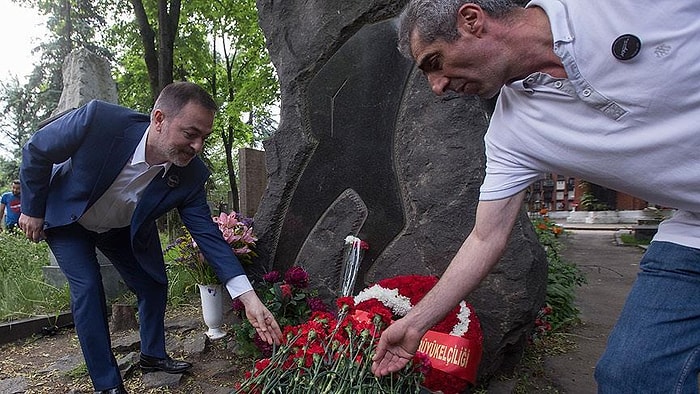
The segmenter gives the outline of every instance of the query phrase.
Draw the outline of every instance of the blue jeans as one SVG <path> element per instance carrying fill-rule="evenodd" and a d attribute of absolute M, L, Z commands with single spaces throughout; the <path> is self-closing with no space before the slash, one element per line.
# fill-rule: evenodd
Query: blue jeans
<path fill-rule="evenodd" d="M 652 242 L 640 263 L 640 271 L 619 318 L 608 340 L 607 347 L 595 370 L 599 393 L 697 393 L 700 368 L 700 250 L 666 242 Z"/>

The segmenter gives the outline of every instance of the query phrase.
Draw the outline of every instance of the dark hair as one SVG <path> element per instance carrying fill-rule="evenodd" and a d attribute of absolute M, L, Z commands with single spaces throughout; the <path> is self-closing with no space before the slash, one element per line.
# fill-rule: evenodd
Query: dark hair
<path fill-rule="evenodd" d="M 190 82 L 174 82 L 164 87 L 157 99 L 154 105 L 154 109 L 160 109 L 165 112 L 170 113 L 176 113 L 189 103 L 193 102 L 213 112 L 217 111 L 218 107 L 210 94 L 197 84 Z"/>
<path fill-rule="evenodd" d="M 18 185 L 20 184 L 20 180 L 18 179 L 14 179 L 12 182 L 13 185 Z"/>
<path fill-rule="evenodd" d="M 412 58 L 411 47 L 411 34 L 415 29 L 425 44 L 430 44 L 438 39 L 442 39 L 449 43 L 455 41 L 459 36 L 456 24 L 458 11 L 464 4 L 472 3 L 480 7 L 491 17 L 500 18 L 506 15 L 519 6 L 511 0 L 411 0 L 400 15 L 398 35 L 398 43 L 399 51 L 408 58 Z"/>

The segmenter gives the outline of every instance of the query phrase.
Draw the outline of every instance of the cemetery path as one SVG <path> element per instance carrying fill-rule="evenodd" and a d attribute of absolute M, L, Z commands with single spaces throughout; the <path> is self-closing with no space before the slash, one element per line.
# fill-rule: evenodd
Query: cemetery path
<path fill-rule="evenodd" d="M 608 335 L 615 323 L 630 289 L 637 275 L 638 265 L 644 250 L 636 246 L 617 246 L 614 231 L 569 230 L 569 235 L 564 238 L 562 256 L 565 261 L 577 264 L 587 278 L 587 283 L 579 288 L 576 295 L 576 305 L 580 309 L 582 323 L 573 329 L 570 334 L 577 347 L 572 351 L 545 359 L 545 370 L 555 387 L 568 394 L 590 394 L 598 392 L 593 374 L 596 362 L 604 350 Z"/>
<path fill-rule="evenodd" d="M 544 391 L 571 394 L 585 394 L 597 392 L 592 370 L 604 348 L 607 336 L 615 321 L 635 276 L 642 250 L 635 247 L 624 247 L 615 245 L 613 231 L 591 231 L 569 230 L 570 234 L 564 238 L 563 258 L 581 267 L 589 282 L 578 289 L 576 302 L 581 311 L 582 323 L 571 331 L 570 337 L 576 345 L 574 349 L 564 354 L 545 357 L 543 387 L 549 387 Z M 70 373 L 81 375 L 75 368 L 81 364 L 82 358 L 74 330 L 65 328 L 54 335 L 0 346 L 0 393 L 93 393 L 88 377 L 71 378 Z M 215 342 L 199 352 L 187 354 L 182 345 L 186 338 L 203 332 L 204 328 L 198 307 L 190 307 L 170 312 L 168 338 L 168 349 L 181 349 L 171 355 L 193 362 L 194 367 L 178 381 L 176 388 L 148 388 L 149 382 L 137 368 L 126 377 L 126 385 L 130 393 L 229 393 L 250 364 L 249 360 L 236 359 L 233 348 L 236 344 L 229 338 Z M 513 388 L 507 383 L 491 384 L 486 393 L 492 394 L 511 393 Z M 124 333 L 113 335 L 116 343 L 122 341 Z M 126 354 L 125 349 L 118 358 Z"/>

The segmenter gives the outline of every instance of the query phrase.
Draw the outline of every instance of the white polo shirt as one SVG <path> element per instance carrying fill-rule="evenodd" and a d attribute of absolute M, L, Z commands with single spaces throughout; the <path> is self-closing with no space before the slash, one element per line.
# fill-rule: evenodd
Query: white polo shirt
<path fill-rule="evenodd" d="M 555 53 L 562 59 L 568 79 L 556 79 L 542 73 L 535 73 L 522 80 L 508 84 L 502 90 L 485 139 L 487 160 L 486 176 L 481 189 L 480 200 L 495 200 L 512 196 L 549 172 L 573 176 L 662 205 L 679 209 L 672 219 L 663 222 L 655 239 L 700 248 L 700 60 L 700 2 L 663 2 L 619 0 L 564 1 L 550 0 L 533 0 L 527 7 L 538 6 L 545 10 L 551 22 Z M 632 41 L 623 56 L 634 54 L 634 39 L 640 44 L 638 54 L 622 61 L 614 55 L 613 44 L 626 35 L 633 35 Z"/>

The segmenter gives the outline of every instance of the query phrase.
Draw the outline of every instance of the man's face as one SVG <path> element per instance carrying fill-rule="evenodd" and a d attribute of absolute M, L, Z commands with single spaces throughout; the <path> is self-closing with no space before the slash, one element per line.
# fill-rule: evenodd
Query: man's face
<path fill-rule="evenodd" d="M 449 43 L 441 39 L 429 44 L 424 43 L 418 33 L 414 30 L 411 40 L 412 53 L 417 65 L 425 74 L 434 93 L 440 95 L 451 90 L 461 95 L 475 95 L 485 98 L 491 98 L 495 96 L 506 81 L 503 77 L 505 70 L 504 64 L 498 61 L 498 54 L 489 51 L 487 39 L 463 32 L 456 41 Z"/>
<path fill-rule="evenodd" d="M 12 184 L 11 189 L 12 193 L 16 196 L 19 196 L 20 194 L 20 185 L 18 184 Z"/>
<path fill-rule="evenodd" d="M 190 102 L 177 113 L 173 114 L 165 113 L 158 109 L 154 111 L 151 133 L 154 133 L 152 148 L 153 156 L 149 158 L 147 152 L 147 158 L 151 164 L 162 163 L 168 161 L 177 166 L 184 167 L 202 150 L 205 140 L 212 132 L 214 113 L 197 104 Z"/>

